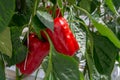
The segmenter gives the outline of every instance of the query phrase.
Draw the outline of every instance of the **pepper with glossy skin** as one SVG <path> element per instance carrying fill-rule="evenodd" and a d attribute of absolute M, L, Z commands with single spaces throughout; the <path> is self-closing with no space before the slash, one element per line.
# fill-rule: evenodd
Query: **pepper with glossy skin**
<path fill-rule="evenodd" d="M 51 31 L 51 30 L 47 28 L 46 31 L 48 34 L 56 50 L 59 52 L 69 56 L 73 56 L 75 53 L 79 48 L 78 42 L 76 40 L 71 30 L 70 29 L 68 24 L 65 18 L 61 17 L 57 17 L 59 18 L 55 18 L 54 21 L 54 31 Z M 44 32 L 41 32 L 42 36 L 45 38 L 46 38 Z"/>
<path fill-rule="evenodd" d="M 49 51 L 49 47 L 50 47 L 49 43 L 45 41 L 45 42 L 38 39 L 38 38 L 34 33 L 30 33 L 29 38 L 29 47 L 28 48 L 29 50 L 27 58 L 22 62 L 18 64 L 15 65 L 20 69 L 20 71 L 21 73 L 27 75 L 28 75 L 34 72 L 40 65 L 45 57 L 48 55 Z"/>

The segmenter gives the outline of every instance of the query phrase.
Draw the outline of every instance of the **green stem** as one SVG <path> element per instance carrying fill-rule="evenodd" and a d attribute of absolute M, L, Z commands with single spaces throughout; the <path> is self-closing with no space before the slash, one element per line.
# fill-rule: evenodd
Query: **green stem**
<path fill-rule="evenodd" d="M 56 18 L 57 13 L 56 15 L 57 4 L 56 3 L 53 7 L 53 13 L 52 14 L 53 18 Z"/>
<path fill-rule="evenodd" d="M 16 68 L 16 80 L 21 80 L 21 78 L 19 76 L 19 71 L 17 67 Z"/>
<path fill-rule="evenodd" d="M 37 76 L 39 72 L 40 69 L 38 69 L 35 76 L 35 80 L 37 80 Z"/>
<path fill-rule="evenodd" d="M 48 67 L 46 71 L 46 76 L 45 74 L 44 80 L 48 80 L 47 79 L 50 74 L 52 70 L 52 51 L 51 53 L 52 49 L 52 46 L 53 48 L 52 43 L 47 33 L 47 32 L 44 31 L 47 36 L 48 40 L 50 44 L 50 48 L 49 57 Z"/>
<path fill-rule="evenodd" d="M 46 74 L 44 80 L 48 80 L 47 79 L 52 70 L 52 59 L 51 61 L 52 57 L 51 49 L 50 48 L 49 58 L 48 69 L 47 67 Z"/>
<path fill-rule="evenodd" d="M 82 11 L 91 19 L 92 19 L 92 16 L 84 9 L 75 5 L 74 6 L 74 7 Z"/>
<path fill-rule="evenodd" d="M 35 0 L 33 9 L 32 16 L 31 14 L 30 20 L 28 25 L 31 30 L 32 21 L 34 16 L 35 16 L 37 7 L 39 2 L 39 0 Z"/>

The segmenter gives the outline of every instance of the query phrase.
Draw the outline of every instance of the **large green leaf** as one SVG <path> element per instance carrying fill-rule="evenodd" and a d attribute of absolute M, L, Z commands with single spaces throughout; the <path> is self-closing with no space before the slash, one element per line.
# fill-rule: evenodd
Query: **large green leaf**
<path fill-rule="evenodd" d="M 51 66 L 48 66 L 48 68 L 52 67 L 51 68 L 50 72 L 46 79 L 50 78 L 52 76 L 53 78 L 53 80 L 80 80 L 80 73 L 78 65 L 79 63 L 72 57 L 66 56 L 57 52 L 53 53 L 55 55 L 52 55 L 52 61 L 51 59 L 52 63 Z M 48 65 L 47 63 L 49 62 L 44 62 L 43 67 L 46 73 L 48 70 L 46 66 Z M 51 73 L 51 76 L 50 75 Z"/>
<path fill-rule="evenodd" d="M 12 48 L 13 48 L 12 52 L 12 56 L 10 59 L 8 56 L 4 56 L 4 58 L 7 62 L 7 65 L 10 66 L 20 62 L 24 60 L 26 56 L 27 50 L 27 49 L 22 43 L 20 40 L 20 36 L 23 28 L 22 27 L 18 27 L 14 26 L 15 27 L 11 27 L 11 32 L 12 44 L 13 44 Z"/>
<path fill-rule="evenodd" d="M 37 11 L 37 16 L 42 23 L 47 27 L 53 31 L 54 27 L 54 24 L 53 19 L 50 14 L 49 14 L 46 12 L 41 11 Z"/>
<path fill-rule="evenodd" d="M 0 35 L 0 49 L 1 53 L 2 53 L 10 57 L 12 56 L 12 45 L 11 40 L 10 29 L 11 28 L 7 27 L 4 29 L 5 30 L 1 32 Z"/>
<path fill-rule="evenodd" d="M 114 45 L 118 47 L 119 49 L 120 47 L 120 41 L 115 35 L 110 28 L 107 27 L 107 25 L 97 22 L 95 19 L 92 19 L 92 22 L 93 24 L 101 34 L 102 35 L 107 37 L 110 41 L 114 43 Z"/>
<path fill-rule="evenodd" d="M 57 52 L 53 49 L 53 46 L 51 50 L 50 48 L 50 54 L 48 60 L 45 61 L 43 65 L 43 67 L 46 73 L 45 79 L 43 80 L 49 80 L 50 79 L 51 80 L 50 77 L 52 77 L 52 80 L 76 80 L 80 80 L 80 73 L 78 64 L 80 64 L 72 57 L 70 57 Z M 46 67 L 47 66 L 49 67 Z"/>
<path fill-rule="evenodd" d="M 5 75 L 5 67 L 4 62 L 2 58 L 1 53 L 0 54 L 0 80 L 6 80 Z"/>
<path fill-rule="evenodd" d="M 78 64 L 80 64 L 76 62 L 73 57 L 69 57 L 58 53 L 55 53 L 52 58 L 53 62 L 53 70 L 57 77 L 61 80 L 80 80 L 80 74 Z"/>
<path fill-rule="evenodd" d="M 94 35 L 94 59 L 95 65 L 99 73 L 103 74 L 110 75 L 113 69 L 115 60 L 116 58 L 116 54 L 117 56 L 118 51 L 114 44 L 107 38 L 99 35 Z"/>
<path fill-rule="evenodd" d="M 116 9 L 112 1 L 113 0 L 105 0 L 105 2 L 113 13 L 117 15 L 119 15 L 119 14 Z"/>
<path fill-rule="evenodd" d="M 5 1 L 1 0 L 0 1 L 0 32 L 1 32 L 8 26 L 9 22 L 11 19 L 13 15 L 15 7 L 15 0 L 3 0 Z"/>

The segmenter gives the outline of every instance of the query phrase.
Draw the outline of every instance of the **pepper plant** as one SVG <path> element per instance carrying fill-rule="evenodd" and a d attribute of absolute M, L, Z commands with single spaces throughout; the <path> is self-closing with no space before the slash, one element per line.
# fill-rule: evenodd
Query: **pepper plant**
<path fill-rule="evenodd" d="M 30 76 L 33 72 L 37 71 L 36 73 L 35 80 L 37 79 L 39 68 L 43 69 L 45 74 L 43 80 L 111 80 L 111 74 L 113 70 L 115 62 L 120 63 L 119 57 L 120 45 L 120 14 L 119 16 L 120 10 L 120 0 L 3 0 L 5 1 L 0 0 L 0 80 L 6 80 L 7 78 L 5 72 L 6 67 L 16 66 L 16 80 L 21 80 L 28 76 Z"/>

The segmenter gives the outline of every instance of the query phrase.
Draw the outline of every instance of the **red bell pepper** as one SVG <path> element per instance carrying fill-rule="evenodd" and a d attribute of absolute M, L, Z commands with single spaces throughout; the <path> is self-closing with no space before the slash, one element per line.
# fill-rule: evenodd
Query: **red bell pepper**
<path fill-rule="evenodd" d="M 54 31 L 53 32 L 49 29 L 47 27 L 46 31 L 48 34 L 56 50 L 59 52 L 69 56 L 73 56 L 75 53 L 79 48 L 78 42 L 76 40 L 71 30 L 70 29 L 68 24 L 65 18 L 61 17 L 57 17 L 59 18 L 55 18 L 54 21 Z M 44 38 L 46 38 L 46 34 L 45 36 L 44 32 L 41 32 L 41 33 Z"/>
<path fill-rule="evenodd" d="M 47 56 L 49 52 L 49 48 L 50 46 L 48 42 L 44 41 L 44 42 L 38 39 L 38 38 L 35 34 L 31 33 L 30 32 L 29 39 L 29 47 L 28 48 L 29 50 L 27 58 L 22 62 L 15 65 L 20 69 L 20 71 L 21 73 L 27 75 L 28 75 L 34 72 L 40 65 L 45 57 L 46 56 Z"/>

